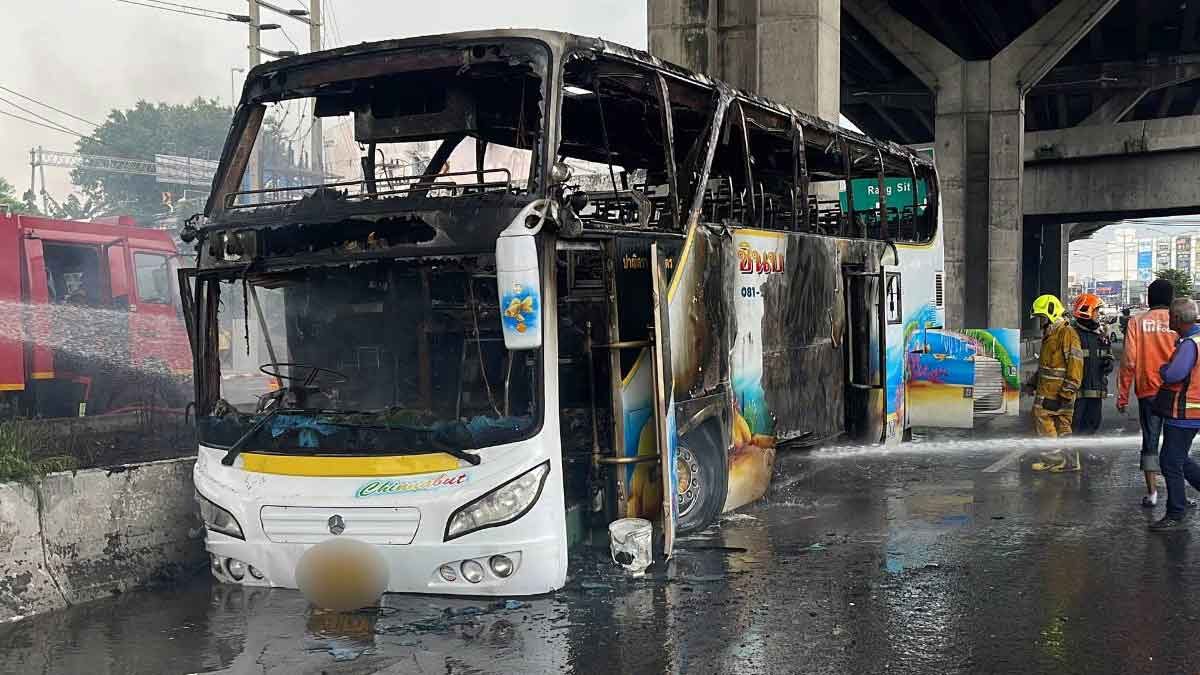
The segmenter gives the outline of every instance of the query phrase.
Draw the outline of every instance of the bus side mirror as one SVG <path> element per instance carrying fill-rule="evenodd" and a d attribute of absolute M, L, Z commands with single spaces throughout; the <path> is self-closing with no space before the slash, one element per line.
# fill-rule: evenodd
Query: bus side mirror
<path fill-rule="evenodd" d="M 537 349 L 542 345 L 542 313 L 538 253 L 535 236 L 540 229 L 545 215 L 539 208 L 544 209 L 545 205 L 541 199 L 524 208 L 498 238 L 496 248 L 497 285 L 502 328 L 506 348 L 513 351 Z"/>

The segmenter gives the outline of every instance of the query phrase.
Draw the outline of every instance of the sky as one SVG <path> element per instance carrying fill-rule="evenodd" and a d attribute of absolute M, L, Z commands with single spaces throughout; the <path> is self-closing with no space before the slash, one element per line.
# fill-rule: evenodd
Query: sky
<path fill-rule="evenodd" d="M 154 102 L 186 103 L 200 96 L 229 101 L 233 68 L 246 68 L 248 31 L 245 25 L 162 11 L 111 0 L 40 0 L 30 3 L 3 0 L 0 15 L 4 36 L 0 41 L 0 85 L 90 121 L 102 123 L 109 110 L 130 108 L 139 98 Z M 645 0 L 521 0 L 512 3 L 493 0 L 325 0 L 327 47 L 374 40 L 488 28 L 514 27 L 562 30 L 602 38 L 644 49 L 647 43 Z M 0 114 L 0 174 L 23 193 L 30 184 L 29 149 L 38 145 L 50 150 L 74 151 L 76 136 L 35 126 Z M 92 127 L 1 91 L 0 96 L 87 135 Z M 303 46 L 308 40 L 307 25 L 263 11 L 262 21 L 282 24 L 289 38 Z M 246 0 L 171 0 L 176 3 L 246 14 Z M 68 169 L 46 168 L 47 187 L 52 194 L 63 197 L 70 188 Z M 262 46 L 273 50 L 294 49 L 279 31 L 265 31 Z M 287 8 L 307 7 L 308 0 L 272 0 L 272 4 Z M 0 111 L 31 117 L 1 100 Z"/>

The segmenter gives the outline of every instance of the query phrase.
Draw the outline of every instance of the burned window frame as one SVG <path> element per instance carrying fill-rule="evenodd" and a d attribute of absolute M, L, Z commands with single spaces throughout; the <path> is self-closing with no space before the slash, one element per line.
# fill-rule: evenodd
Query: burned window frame
<path fill-rule="evenodd" d="M 580 214 L 583 220 L 602 228 L 624 228 L 681 230 L 686 220 L 685 205 L 691 189 L 683 189 L 680 182 L 681 164 L 674 141 L 674 125 L 672 79 L 660 70 L 610 54 L 577 48 L 563 55 L 556 82 L 558 135 L 554 142 L 553 161 L 574 160 L 607 165 L 609 185 L 601 189 L 585 190 L 577 185 L 568 187 L 588 196 L 594 211 Z M 614 126 L 614 105 L 622 95 L 626 101 L 636 100 L 639 95 L 646 106 L 647 119 L 656 118 L 645 130 L 661 154 L 661 166 L 650 163 L 656 153 L 650 151 L 640 158 L 618 154 L 619 148 L 630 148 L 630 143 L 613 143 L 615 138 L 623 138 L 630 126 Z M 571 144 L 577 151 L 570 155 L 563 149 L 568 143 L 568 100 L 586 105 L 594 100 L 600 132 L 599 143 Z M 665 198 L 658 198 L 630 183 L 631 172 L 652 170 L 662 173 L 668 193 Z M 590 146 L 598 151 L 590 158 L 576 149 Z M 587 92 L 568 96 L 566 87 L 575 87 Z M 619 86 L 629 81 L 640 82 L 642 91 L 637 91 L 637 86 Z M 635 213 L 627 216 L 628 206 L 634 206 Z M 619 182 L 615 169 L 622 168 Z M 611 212 L 615 213 L 616 219 L 606 216 Z M 625 157 L 642 161 L 628 162 Z"/>
<path fill-rule="evenodd" d="M 704 173 L 704 182 L 701 200 L 701 216 L 707 216 L 709 222 L 721 222 L 726 220 L 749 225 L 755 223 L 757 208 L 746 120 L 741 100 L 735 98 L 729 102 L 714 121 L 714 133 Z M 723 198 L 722 185 L 709 187 L 714 180 L 728 180 L 727 200 L 722 211 Z M 725 154 L 730 154 L 729 167 L 721 166 L 722 177 L 712 178 L 719 161 L 725 163 Z"/>
<path fill-rule="evenodd" d="M 219 222 L 227 218 L 230 197 L 237 195 L 249 170 L 254 146 L 263 128 L 268 104 L 315 97 L 318 91 L 346 83 L 385 78 L 405 72 L 455 64 L 450 54 L 459 53 L 458 65 L 470 65 L 472 55 L 494 47 L 498 63 L 501 52 L 509 59 L 525 57 L 533 73 L 541 79 L 539 105 L 541 117 L 532 151 L 526 194 L 530 200 L 545 196 L 554 153 L 547 152 L 548 145 L 556 135 L 555 102 L 556 71 L 554 66 L 559 49 L 539 38 L 516 35 L 473 37 L 450 41 L 432 39 L 394 42 L 368 49 L 343 48 L 338 55 L 305 56 L 258 66 L 250 72 L 223 149 L 219 166 L 204 213 L 210 221 Z M 405 67 L 398 68 L 396 62 L 402 62 Z M 429 166 L 436 165 L 436 156 Z"/>
<path fill-rule="evenodd" d="M 753 185 L 759 186 L 754 225 L 766 229 L 789 231 L 807 231 L 809 215 L 806 206 L 808 191 L 807 159 L 804 152 L 804 127 L 795 115 L 767 107 L 752 101 L 741 101 L 740 105 L 745 123 Z M 761 169 L 764 157 L 760 157 L 760 149 L 754 142 L 758 138 L 766 142 L 777 142 L 776 153 L 785 146 L 787 157 L 781 171 L 773 172 L 782 189 L 766 192 L 766 182 L 761 178 L 768 173 Z M 787 199 L 780 207 L 771 207 L 767 196 Z M 777 134 L 781 138 L 771 138 Z"/>

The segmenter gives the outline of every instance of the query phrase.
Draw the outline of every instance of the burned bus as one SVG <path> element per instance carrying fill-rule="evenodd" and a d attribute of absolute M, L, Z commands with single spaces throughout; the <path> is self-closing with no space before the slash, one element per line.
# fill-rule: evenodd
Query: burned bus
<path fill-rule="evenodd" d="M 580 528 L 632 516 L 659 521 L 668 556 L 676 533 L 698 530 L 766 492 L 777 451 L 844 437 L 870 443 L 903 439 L 912 422 L 908 405 L 914 374 L 944 322 L 937 178 L 929 156 L 865 137 L 620 45 L 561 33 L 503 30 L 376 42 L 285 59 L 255 68 L 248 76 L 202 222 L 185 234 L 197 245 L 198 266 L 180 275 L 194 353 L 200 448 L 194 474 L 215 575 L 224 582 L 295 587 L 295 565 L 308 547 L 334 537 L 353 537 L 376 546 L 389 563 L 388 591 L 519 595 L 552 591 L 565 583 L 569 542 Z M 330 161 L 323 184 L 252 188 L 254 146 L 273 111 L 301 99 L 354 154 L 349 162 Z M 230 314 L 261 331 L 269 357 L 259 368 L 270 384 L 251 391 L 223 373 L 217 329 Z M 940 376 L 969 405 L 971 386 Z"/>

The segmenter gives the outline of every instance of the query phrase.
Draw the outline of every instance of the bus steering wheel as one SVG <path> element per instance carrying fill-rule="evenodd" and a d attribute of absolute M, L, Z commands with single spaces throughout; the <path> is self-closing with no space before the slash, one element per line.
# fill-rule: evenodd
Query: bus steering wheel
<path fill-rule="evenodd" d="M 277 379 L 292 382 L 300 382 L 300 387 L 309 387 L 323 372 L 337 378 L 329 384 L 340 384 L 348 381 L 348 376 L 338 371 L 323 367 L 300 363 L 286 362 L 284 363 L 270 363 L 264 364 L 259 367 L 260 372 Z M 297 369 L 308 373 L 304 378 L 294 374 Z M 292 369 L 293 374 L 283 374 L 282 369 L 286 367 Z"/>

